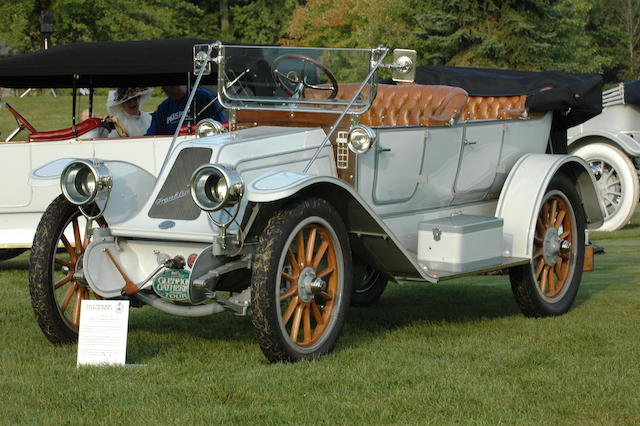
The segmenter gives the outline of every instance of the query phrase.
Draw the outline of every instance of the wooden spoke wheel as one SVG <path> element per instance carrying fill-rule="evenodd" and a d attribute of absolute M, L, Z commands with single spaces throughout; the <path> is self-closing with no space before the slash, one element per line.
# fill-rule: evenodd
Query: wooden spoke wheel
<path fill-rule="evenodd" d="M 566 312 L 572 304 L 580 284 L 584 254 L 584 213 L 578 195 L 572 182 L 562 175 L 556 175 L 552 180 L 546 192 L 538 212 L 533 241 L 533 258 L 531 264 L 510 269 L 510 275 L 514 296 L 526 316 L 558 315 Z"/>
<path fill-rule="evenodd" d="M 312 359 L 327 353 L 334 347 L 345 318 L 349 300 L 351 276 L 351 258 L 346 230 L 335 209 L 325 201 L 312 199 L 297 204 L 292 208 L 276 213 L 270 220 L 261 238 L 252 276 L 252 318 L 262 350 L 271 362 Z"/>
<path fill-rule="evenodd" d="M 76 341 L 80 322 L 80 308 L 82 300 L 101 298 L 90 289 L 81 274 L 83 255 L 90 241 L 90 230 L 92 226 L 106 227 L 105 219 L 98 219 L 97 224 L 86 220 L 76 206 L 67 201 L 63 196 L 59 196 L 49 206 L 43 215 L 36 232 L 30 261 L 29 282 L 32 306 L 41 329 L 49 340 L 56 344 L 71 343 Z"/>

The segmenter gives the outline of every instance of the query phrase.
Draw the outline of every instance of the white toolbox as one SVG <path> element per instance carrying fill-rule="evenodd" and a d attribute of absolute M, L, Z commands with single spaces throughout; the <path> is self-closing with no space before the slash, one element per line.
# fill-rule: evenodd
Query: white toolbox
<path fill-rule="evenodd" d="M 426 265 L 430 270 L 448 272 L 466 272 L 498 265 L 502 262 L 502 254 L 503 222 L 501 218 L 470 215 L 457 215 L 419 223 L 418 250 L 418 261 Z"/>

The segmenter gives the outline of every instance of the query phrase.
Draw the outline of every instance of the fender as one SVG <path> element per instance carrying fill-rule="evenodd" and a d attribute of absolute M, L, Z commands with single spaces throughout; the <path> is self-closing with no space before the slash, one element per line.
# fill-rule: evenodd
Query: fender
<path fill-rule="evenodd" d="M 583 204 L 589 230 L 601 226 L 604 219 L 604 214 L 600 200 L 599 191 L 590 168 L 585 161 L 576 156 L 537 154 L 527 154 L 519 159 L 513 167 L 508 176 L 499 198 L 495 216 L 503 218 L 504 222 L 503 235 L 503 244 L 504 256 L 532 258 L 533 242 L 538 211 L 547 188 L 553 176 L 562 172 L 575 182 L 577 190 Z"/>
<path fill-rule="evenodd" d="M 103 161 L 113 179 L 113 185 L 109 196 L 110 200 L 106 206 L 105 217 L 109 222 L 118 223 L 130 218 L 144 205 L 152 190 L 156 180 L 154 176 L 146 170 L 132 163 L 121 161 L 108 161 Z M 29 185 L 34 186 L 41 186 L 60 185 L 60 177 L 66 166 L 72 162 L 78 160 L 77 158 L 62 158 L 47 163 L 31 171 L 29 175 Z M 105 207 L 104 200 L 95 200 L 101 208 Z"/>
<path fill-rule="evenodd" d="M 273 171 L 257 178 L 248 185 L 246 191 L 248 202 L 265 203 L 289 200 L 290 196 L 308 194 L 326 199 L 337 209 L 343 219 L 351 238 L 353 251 L 379 269 L 388 270 L 396 279 L 415 278 L 435 283 L 439 279 L 423 270 L 418 264 L 416 258 L 405 249 L 390 229 L 350 186 L 338 179 L 333 177 L 302 174 L 288 171 Z"/>
<path fill-rule="evenodd" d="M 627 134 L 612 130 L 608 130 L 591 130 L 573 135 L 568 140 L 568 145 L 576 149 L 584 144 L 589 143 L 589 140 L 594 138 L 601 139 L 603 138 L 608 140 L 612 144 L 623 150 L 627 155 L 636 157 L 640 155 L 640 142 Z"/>

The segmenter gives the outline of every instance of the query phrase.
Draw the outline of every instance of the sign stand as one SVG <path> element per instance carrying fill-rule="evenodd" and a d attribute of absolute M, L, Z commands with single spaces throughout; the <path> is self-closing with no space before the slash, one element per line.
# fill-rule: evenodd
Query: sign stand
<path fill-rule="evenodd" d="M 110 365 L 125 366 L 128 324 L 129 300 L 83 300 L 81 304 L 80 320 L 77 361 L 77 366 L 94 365 Z"/>

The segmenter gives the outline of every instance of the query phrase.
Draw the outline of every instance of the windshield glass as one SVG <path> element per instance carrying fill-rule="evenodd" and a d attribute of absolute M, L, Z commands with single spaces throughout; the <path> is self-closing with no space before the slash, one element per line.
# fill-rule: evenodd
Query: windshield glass
<path fill-rule="evenodd" d="M 218 84 L 219 100 L 225 108 L 248 109 L 272 109 L 317 112 L 339 112 L 345 109 L 371 71 L 371 61 L 375 51 L 368 49 L 341 49 L 241 46 L 222 46 L 220 52 L 219 79 Z M 374 87 L 370 78 L 350 109 L 351 113 L 361 113 L 367 110 L 372 98 Z"/>

